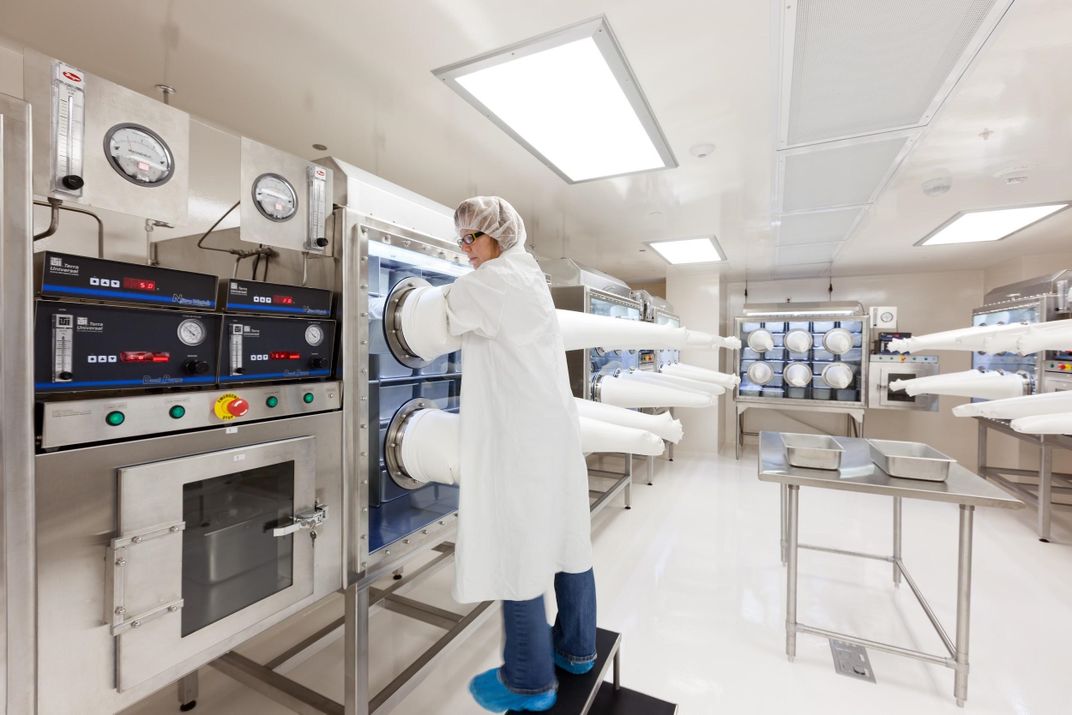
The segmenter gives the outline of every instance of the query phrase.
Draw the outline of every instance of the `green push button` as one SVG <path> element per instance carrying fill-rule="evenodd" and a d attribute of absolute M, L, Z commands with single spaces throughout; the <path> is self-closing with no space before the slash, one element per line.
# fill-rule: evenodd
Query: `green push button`
<path fill-rule="evenodd" d="M 311 404 L 314 400 L 314 393 L 308 392 L 303 395 L 303 401 L 307 404 Z"/>
<path fill-rule="evenodd" d="M 169 412 L 169 416 L 174 419 L 178 419 L 183 418 L 186 412 L 185 407 L 179 405 L 175 405 L 170 408 Z"/>
<path fill-rule="evenodd" d="M 125 416 L 123 412 L 119 411 L 111 411 L 106 416 L 106 420 L 107 424 L 114 427 L 122 424 L 125 420 Z"/>
<path fill-rule="evenodd" d="M 266 399 L 265 403 L 268 408 L 275 408 L 279 403 L 278 397 L 274 396 L 270 396 Z"/>

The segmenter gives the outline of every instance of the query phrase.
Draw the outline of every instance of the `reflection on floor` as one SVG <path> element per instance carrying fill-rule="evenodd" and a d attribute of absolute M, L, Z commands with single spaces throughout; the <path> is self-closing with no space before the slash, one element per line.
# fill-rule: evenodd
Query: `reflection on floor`
<path fill-rule="evenodd" d="M 622 682 L 630 687 L 680 704 L 681 715 L 717 713 L 870 714 L 954 712 L 951 670 L 873 651 L 869 653 L 878 683 L 873 685 L 835 674 L 827 641 L 802 634 L 795 664 L 784 658 L 784 571 L 778 561 L 778 489 L 756 480 L 755 455 L 748 452 L 739 464 L 730 457 L 678 457 L 674 463 L 660 462 L 655 486 L 635 485 L 631 512 L 609 506 L 593 525 L 601 626 L 623 633 Z M 1072 630 L 1072 509 L 1056 508 L 1053 544 L 1037 542 L 1032 511 L 977 510 L 976 518 L 970 678 L 967 711 L 975 715 L 1068 713 L 1065 658 Z M 814 552 L 801 553 L 799 617 L 806 623 L 938 653 L 942 646 L 906 586 L 894 590 L 887 564 Z M 954 626 L 957 510 L 952 504 L 904 503 L 904 560 L 948 629 Z M 801 501 L 801 541 L 881 553 L 890 550 L 890 500 L 837 492 L 804 491 Z M 427 679 L 394 712 L 400 715 L 481 713 L 465 689 L 470 676 L 499 663 L 500 627 L 497 616 L 467 640 L 454 660 Z M 381 688 L 439 636 L 440 630 L 381 609 L 371 615 L 373 689 Z M 207 667 L 202 672 L 199 715 L 265 715 L 291 712 Z M 342 701 L 343 643 L 335 639 L 302 662 L 288 664 L 288 676 Z M 413 587 L 420 597 L 445 608 L 461 609 L 449 599 L 450 567 Z M 332 600 L 281 637 L 286 644 L 298 641 L 297 629 L 312 631 L 341 612 L 341 601 Z M 170 686 L 127 712 L 141 714 L 177 712 L 174 688 Z M 256 639 L 241 651 L 263 662 L 279 651 L 271 636 Z"/>

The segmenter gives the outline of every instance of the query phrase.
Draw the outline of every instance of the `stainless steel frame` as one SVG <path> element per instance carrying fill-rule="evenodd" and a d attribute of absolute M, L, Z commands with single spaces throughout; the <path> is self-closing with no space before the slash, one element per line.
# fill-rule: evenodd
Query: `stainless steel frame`
<path fill-rule="evenodd" d="M 980 475 L 1018 497 L 1037 510 L 1037 533 L 1040 541 L 1049 542 L 1051 537 L 1053 498 L 1055 494 L 1072 494 L 1072 474 L 1053 472 L 1053 453 L 1055 449 L 1072 451 L 1072 437 L 1064 435 L 1031 435 L 1017 432 L 1010 427 L 1007 421 L 976 417 L 978 432 L 978 467 Z M 989 463 L 988 438 L 990 429 L 1039 448 L 1040 465 L 1037 471 L 1000 466 Z"/>
<path fill-rule="evenodd" d="M 10 713 L 37 713 L 36 597 L 37 593 L 34 492 L 35 488 L 32 374 L 32 166 L 30 105 L 7 95 L 0 95 L 0 398 L 5 409 L 0 425 L 0 710 Z"/>
<path fill-rule="evenodd" d="M 785 462 L 779 433 L 765 432 L 760 435 L 759 480 L 778 483 L 782 502 L 781 519 L 781 562 L 787 567 L 786 614 L 786 654 L 791 662 L 795 657 L 797 633 L 805 633 L 843 641 L 951 668 L 955 671 L 954 694 L 958 706 L 962 706 L 967 698 L 973 514 L 976 506 L 1020 508 L 1023 503 L 1004 494 L 960 465 L 953 465 L 948 484 L 892 478 L 871 464 L 868 442 L 861 439 L 841 439 L 847 453 L 841 471 L 825 473 L 817 470 L 793 468 Z M 949 655 L 938 655 L 802 624 L 797 615 L 798 554 L 800 548 L 889 562 L 892 566 L 895 587 L 903 580 L 909 585 Z M 958 504 L 959 513 L 956 637 L 951 639 L 904 564 L 902 556 L 902 499 L 918 499 Z M 850 491 L 891 497 L 893 501 L 892 555 L 888 556 L 798 543 L 799 493 L 803 486 Z"/>

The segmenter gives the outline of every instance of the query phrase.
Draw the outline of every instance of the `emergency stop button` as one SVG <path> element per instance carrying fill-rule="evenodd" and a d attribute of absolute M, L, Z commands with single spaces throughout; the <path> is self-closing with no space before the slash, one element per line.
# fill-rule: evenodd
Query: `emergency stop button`
<path fill-rule="evenodd" d="M 218 398 L 214 406 L 214 413 L 220 419 L 225 421 L 244 416 L 248 413 L 250 406 L 248 402 L 237 395 L 233 393 L 226 393 Z"/>

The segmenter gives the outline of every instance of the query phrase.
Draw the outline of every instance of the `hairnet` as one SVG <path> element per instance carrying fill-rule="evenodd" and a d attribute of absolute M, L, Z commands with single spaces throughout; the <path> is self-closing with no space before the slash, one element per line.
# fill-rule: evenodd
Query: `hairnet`
<path fill-rule="evenodd" d="M 477 196 L 465 200 L 456 209 L 454 215 L 455 228 L 459 236 L 469 232 L 478 231 L 489 235 L 497 241 L 503 251 L 525 244 L 526 236 L 523 220 L 514 208 L 504 198 L 493 196 Z"/>

